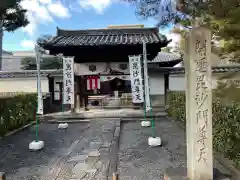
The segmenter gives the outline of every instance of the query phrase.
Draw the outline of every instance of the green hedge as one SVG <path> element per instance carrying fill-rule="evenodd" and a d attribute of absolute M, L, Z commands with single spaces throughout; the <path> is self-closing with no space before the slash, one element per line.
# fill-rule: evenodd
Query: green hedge
<path fill-rule="evenodd" d="M 11 97 L 0 97 L 0 136 L 2 136 L 8 132 L 27 124 L 35 119 L 36 103 L 36 94 L 21 94 Z"/>
<path fill-rule="evenodd" d="M 212 118 L 213 122 L 213 147 L 216 152 L 220 152 L 226 157 L 234 161 L 238 168 L 240 165 L 240 132 L 240 103 L 232 103 L 227 105 L 222 103 L 218 100 L 213 100 L 213 114 Z M 169 116 L 171 116 L 175 119 L 185 123 L 185 115 L 186 117 L 185 108 L 185 92 L 168 92 L 168 110 Z"/>

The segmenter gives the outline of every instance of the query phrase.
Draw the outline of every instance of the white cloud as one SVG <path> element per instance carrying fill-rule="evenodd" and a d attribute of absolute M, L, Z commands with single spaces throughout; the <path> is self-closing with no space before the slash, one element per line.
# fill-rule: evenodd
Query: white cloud
<path fill-rule="evenodd" d="M 40 3 L 44 4 L 48 4 L 52 3 L 52 0 L 39 0 Z"/>
<path fill-rule="evenodd" d="M 64 7 L 62 3 L 60 1 L 53 3 L 52 0 L 22 0 L 21 3 L 22 7 L 27 10 L 27 16 L 29 20 L 30 24 L 23 28 L 23 31 L 27 32 L 32 37 L 37 29 L 38 24 L 45 24 L 53 22 L 53 16 L 58 16 L 56 17 L 63 18 L 70 17 L 70 12 L 69 14 L 68 8 Z"/>
<path fill-rule="evenodd" d="M 32 16 L 41 21 L 46 22 L 46 21 L 49 22 L 53 21 L 53 20 L 49 12 L 45 6 L 40 4 L 39 2 L 35 0 L 36 1 L 25 0 L 21 2 L 21 4 L 23 8 L 28 10 L 29 13 L 32 13 Z"/>
<path fill-rule="evenodd" d="M 103 13 L 104 10 L 111 5 L 112 1 L 113 0 L 79 0 L 79 4 L 80 4 L 82 8 L 87 9 L 93 8 L 94 9 L 99 13 Z"/>
<path fill-rule="evenodd" d="M 20 44 L 21 46 L 22 47 L 28 49 L 33 49 L 35 44 L 34 41 L 30 40 L 23 40 L 23 42 L 22 40 Z"/>
<path fill-rule="evenodd" d="M 59 1 L 55 3 L 52 3 L 47 6 L 49 11 L 55 16 L 62 18 L 70 17 L 70 14 L 68 8 L 64 7 L 62 3 Z"/>
<path fill-rule="evenodd" d="M 25 27 L 24 26 L 23 31 L 28 33 L 30 36 L 33 36 L 35 31 L 36 31 L 37 26 L 36 19 L 35 18 L 31 12 L 27 12 L 27 16 L 30 23 Z"/>

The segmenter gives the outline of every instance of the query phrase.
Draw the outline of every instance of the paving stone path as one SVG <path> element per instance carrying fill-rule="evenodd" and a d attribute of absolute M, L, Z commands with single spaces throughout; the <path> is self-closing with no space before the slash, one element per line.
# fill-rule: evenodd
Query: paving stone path
<path fill-rule="evenodd" d="M 35 132 L 34 126 L 19 133 L 8 137 L 0 141 L 0 171 L 6 172 L 7 176 L 7 180 L 107 180 L 112 179 L 111 175 L 115 170 L 117 149 L 117 138 L 121 133 L 120 137 L 118 157 L 118 168 L 119 180 L 163 180 L 163 173 L 166 168 L 173 167 L 186 167 L 186 155 L 185 134 L 176 124 L 170 120 L 164 119 L 156 122 L 157 130 L 157 135 L 161 137 L 163 141 L 163 147 L 150 148 L 147 143 L 148 136 L 151 136 L 151 128 L 144 128 L 140 127 L 140 121 L 123 121 L 120 129 L 120 120 L 115 118 L 111 120 L 97 119 L 91 120 L 90 123 L 83 123 L 69 124 L 68 130 L 61 130 L 57 129 L 58 124 L 41 124 L 39 128 L 40 139 L 45 142 L 45 146 L 43 150 L 36 152 L 29 152 L 28 147 L 29 143 L 34 140 Z M 221 166 L 220 170 L 224 170 Z"/>
<path fill-rule="evenodd" d="M 117 120 L 101 120 L 97 119 L 90 122 L 92 123 L 87 123 L 69 124 L 68 130 L 61 130 L 57 129 L 57 124 L 41 124 L 39 128 L 40 139 L 45 142 L 45 146 L 43 150 L 36 152 L 29 152 L 28 147 L 29 143 L 34 139 L 34 127 L 32 127 L 12 136 L 6 138 L 0 141 L 0 172 L 6 172 L 7 176 L 7 180 L 80 180 L 97 179 L 105 180 L 108 176 L 107 171 L 110 159 L 109 153 L 116 125 Z M 101 155 L 99 156 L 98 151 Z"/>
<path fill-rule="evenodd" d="M 170 120 L 166 119 L 161 120 L 156 122 L 157 136 L 160 136 L 163 142 L 163 146 L 150 148 L 147 141 L 151 134 L 151 128 L 143 128 L 140 126 L 140 122 L 126 122 L 122 123 L 121 129 L 120 142 L 118 156 L 118 168 L 119 180 L 163 180 L 163 176 L 165 168 L 176 167 L 186 167 L 186 147 L 185 134 L 183 130 L 174 122 Z M 215 166 L 224 173 L 228 173 L 219 163 L 215 162 Z"/>

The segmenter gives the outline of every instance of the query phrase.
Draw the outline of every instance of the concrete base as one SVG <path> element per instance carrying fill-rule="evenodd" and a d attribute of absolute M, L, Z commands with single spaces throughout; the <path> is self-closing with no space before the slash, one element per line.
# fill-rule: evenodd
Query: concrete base
<path fill-rule="evenodd" d="M 187 168 L 169 168 L 165 171 L 164 176 L 164 180 L 189 180 L 187 176 Z M 217 169 L 214 168 L 213 171 L 213 180 L 230 180 L 227 176 L 222 173 Z"/>
<path fill-rule="evenodd" d="M 151 121 L 141 121 L 141 126 L 144 127 L 150 127 L 151 125 Z"/>
<path fill-rule="evenodd" d="M 159 137 L 149 137 L 148 140 L 148 145 L 153 147 L 158 146 L 162 145 L 161 144 L 161 138 Z"/>
<path fill-rule="evenodd" d="M 68 123 L 61 123 L 58 125 L 58 129 L 67 129 L 68 127 Z"/>
<path fill-rule="evenodd" d="M 44 142 L 42 141 L 34 141 L 30 143 L 29 146 L 29 150 L 33 150 L 36 151 L 42 149 L 44 146 Z"/>

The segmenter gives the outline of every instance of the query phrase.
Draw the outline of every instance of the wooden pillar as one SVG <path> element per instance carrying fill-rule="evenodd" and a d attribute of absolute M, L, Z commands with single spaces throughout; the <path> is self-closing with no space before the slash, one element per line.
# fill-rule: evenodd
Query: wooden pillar
<path fill-rule="evenodd" d="M 167 99 L 168 93 L 167 95 L 169 88 L 169 74 L 164 74 L 164 106 L 168 105 L 167 104 Z"/>
<path fill-rule="evenodd" d="M 76 89 L 75 104 L 75 110 L 77 113 L 80 109 L 80 91 L 81 81 L 80 83 L 81 79 L 80 76 L 75 76 L 76 80 L 76 88 L 74 89 Z"/>
<path fill-rule="evenodd" d="M 85 110 L 88 110 L 88 96 L 87 83 L 87 76 L 85 76 L 84 79 L 84 102 Z"/>

